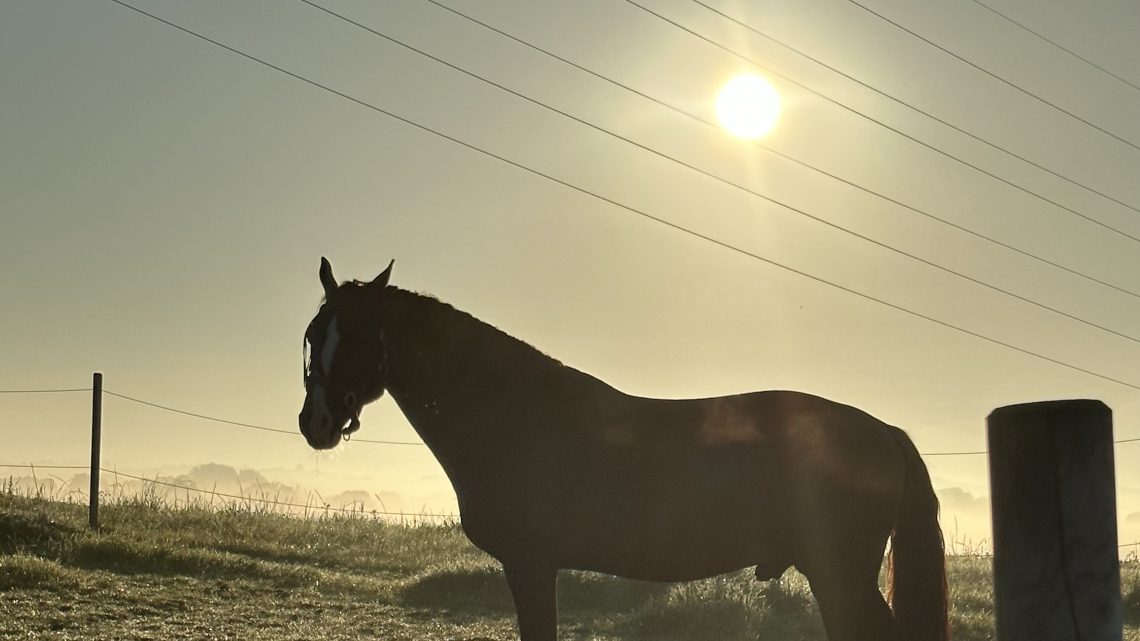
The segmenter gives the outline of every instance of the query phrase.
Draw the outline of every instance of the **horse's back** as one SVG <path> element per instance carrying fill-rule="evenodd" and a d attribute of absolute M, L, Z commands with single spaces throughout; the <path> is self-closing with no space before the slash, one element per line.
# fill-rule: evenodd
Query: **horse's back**
<path fill-rule="evenodd" d="M 582 444 L 589 450 L 583 456 L 609 459 L 608 464 L 620 467 L 627 464 L 648 474 L 656 467 L 667 467 L 671 476 L 688 473 L 715 479 L 728 473 L 737 484 L 750 480 L 770 487 L 784 481 L 841 482 L 860 476 L 867 482 L 890 482 L 897 479 L 903 468 L 894 428 L 857 408 L 806 393 L 778 390 L 692 400 L 633 399 L 627 408 L 598 419 L 593 439 Z"/>

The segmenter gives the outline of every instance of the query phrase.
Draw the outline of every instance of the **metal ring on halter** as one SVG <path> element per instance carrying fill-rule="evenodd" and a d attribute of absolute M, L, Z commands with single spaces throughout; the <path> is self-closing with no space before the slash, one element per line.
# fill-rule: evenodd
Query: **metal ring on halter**
<path fill-rule="evenodd" d="M 351 417 L 348 427 L 341 431 L 342 440 L 349 441 L 352 433 L 356 432 L 360 427 L 360 421 L 358 415 L 355 415 Z"/>

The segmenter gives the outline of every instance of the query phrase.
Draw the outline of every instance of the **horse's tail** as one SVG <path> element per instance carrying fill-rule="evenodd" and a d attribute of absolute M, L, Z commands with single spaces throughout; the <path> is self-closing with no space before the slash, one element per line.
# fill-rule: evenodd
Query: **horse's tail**
<path fill-rule="evenodd" d="M 902 498 L 893 533 L 888 568 L 888 597 L 896 623 L 896 638 L 900 641 L 949 641 L 947 584 L 946 580 L 944 542 L 938 519 L 939 507 L 927 469 L 911 439 L 902 430 L 892 429 L 892 433 L 902 450 L 905 461 L 905 478 Z"/>

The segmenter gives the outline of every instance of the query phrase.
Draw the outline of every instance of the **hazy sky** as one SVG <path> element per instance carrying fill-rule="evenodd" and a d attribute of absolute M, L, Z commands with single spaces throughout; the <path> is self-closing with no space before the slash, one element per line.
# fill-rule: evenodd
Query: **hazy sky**
<path fill-rule="evenodd" d="M 101 370 L 109 390 L 194 412 L 295 431 L 301 400 L 301 336 L 319 301 L 318 258 L 328 255 L 339 278 L 371 278 L 395 257 L 393 283 L 443 299 L 630 393 L 668 397 L 707 396 L 770 388 L 799 389 L 853 404 L 907 430 L 924 453 L 984 449 L 984 416 L 1000 405 L 1057 398 L 1098 397 L 1114 408 L 1117 439 L 1140 437 L 1140 391 L 977 338 L 698 239 L 415 128 L 170 28 L 106 0 L 62 1 L 0 1 L 0 291 L 3 295 L 1 389 L 83 387 Z M 651 9 L 835 100 L 830 101 L 768 73 L 785 107 L 764 145 L 937 217 L 1125 290 L 1140 293 L 1140 242 L 1080 218 L 1062 206 L 1140 238 L 1140 92 L 967 0 L 936 3 L 870 0 L 868 7 L 1127 142 L 1122 142 L 947 55 L 846 0 L 747 2 L 710 0 L 711 4 L 843 72 L 1118 202 L 1079 187 L 930 120 L 687 0 L 638 0 Z M 1140 344 L 1002 294 L 836 230 L 515 97 L 298 2 L 131 0 L 138 7 L 386 110 L 603 196 L 836 284 L 1054 360 L 1140 387 Z M 864 236 L 1124 335 L 1140 338 L 1140 298 L 1051 267 L 804 168 L 502 37 L 423 0 L 325 1 L 325 6 L 539 101 Z M 712 120 L 717 87 L 750 65 L 623 0 L 552 2 L 441 0 L 445 4 L 673 106 Z M 447 493 L 447 483 L 425 447 L 353 443 L 318 457 L 301 438 L 202 422 L 107 397 L 103 462 L 129 472 L 213 462 L 305 476 L 310 485 L 341 484 L 421 495 Z M 1138 85 L 1140 9 L 1133 1 L 986 0 L 992 7 Z M 88 459 L 88 395 L 0 395 L 1 463 L 83 463 Z M 984 456 L 927 458 L 949 510 L 988 493 Z M 1140 442 L 1116 447 L 1121 517 L 1140 512 Z M 362 438 L 417 440 L 389 399 L 364 411 Z M 1038 195 L 1033 197 L 872 122 L 873 118 Z"/>

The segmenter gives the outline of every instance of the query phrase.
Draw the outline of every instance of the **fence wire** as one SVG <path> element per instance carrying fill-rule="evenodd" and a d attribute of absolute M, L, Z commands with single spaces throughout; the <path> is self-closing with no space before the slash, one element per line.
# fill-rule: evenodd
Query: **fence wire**
<path fill-rule="evenodd" d="M 296 430 L 288 430 L 226 419 L 189 411 L 123 394 L 105 388 L 101 391 L 107 395 L 133 403 L 168 412 L 221 424 L 297 437 L 303 436 Z M 59 389 L 0 390 L 0 394 L 25 394 L 48 393 L 91 392 L 93 388 L 59 388 Z M 948 457 L 989 455 L 988 450 L 971 450 L 963 451 L 919 452 L 922 457 Z M 383 440 L 352 437 L 353 442 L 383 445 L 427 447 L 423 442 L 414 441 Z M 1113 445 L 1119 445 L 1140 442 L 1140 437 L 1113 440 Z"/>
<path fill-rule="evenodd" d="M 125 473 L 114 469 L 99 467 L 100 473 L 138 481 L 143 483 L 167 487 L 178 490 L 246 502 L 254 502 L 276 507 L 294 508 L 316 513 L 331 512 L 365 515 L 377 515 L 410 519 L 435 519 L 458 520 L 459 515 L 452 513 L 424 512 L 408 512 L 346 507 L 335 507 L 329 504 L 297 503 L 276 499 L 206 490 L 188 485 Z M 90 466 L 74 465 L 0 464 L 0 468 L 26 469 L 31 471 L 40 470 L 91 470 Z"/>

